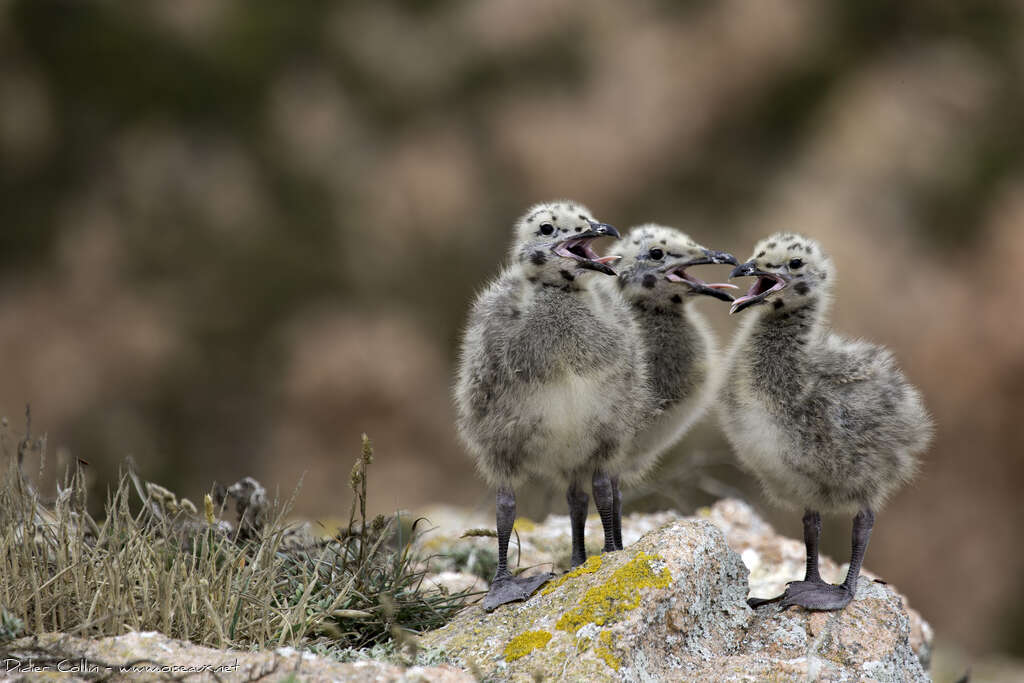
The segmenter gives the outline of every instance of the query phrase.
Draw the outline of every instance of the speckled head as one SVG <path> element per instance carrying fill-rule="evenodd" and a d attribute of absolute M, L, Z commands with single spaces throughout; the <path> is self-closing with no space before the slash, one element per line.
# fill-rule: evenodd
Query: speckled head
<path fill-rule="evenodd" d="M 759 304 L 770 304 L 770 309 L 781 313 L 795 310 L 811 304 L 827 301 L 834 279 L 834 270 L 832 261 L 816 241 L 801 235 L 790 233 L 777 233 L 758 242 L 750 260 L 736 267 L 729 277 L 757 277 L 747 294 L 734 301 L 730 312 L 735 313 Z"/>
<path fill-rule="evenodd" d="M 564 200 L 535 205 L 517 222 L 511 256 L 513 261 L 519 263 L 528 277 L 533 279 L 574 281 L 577 276 L 592 272 L 613 275 L 617 273 L 608 265 L 618 259 L 614 256 L 599 257 L 593 250 L 592 242 L 601 237 L 619 238 L 619 233 L 613 226 L 596 221 L 586 207 L 576 202 Z"/>
<path fill-rule="evenodd" d="M 722 283 L 708 283 L 686 271 L 692 266 L 707 264 L 726 264 L 737 265 L 738 261 L 730 254 L 705 248 L 684 233 L 672 228 L 655 224 L 645 224 L 632 229 L 624 239 L 614 245 L 609 253 L 623 257 L 617 266 L 620 288 L 630 301 L 649 301 L 681 303 L 687 295 L 706 295 L 730 302 L 734 298 L 723 289 L 737 289 L 734 285 Z"/>

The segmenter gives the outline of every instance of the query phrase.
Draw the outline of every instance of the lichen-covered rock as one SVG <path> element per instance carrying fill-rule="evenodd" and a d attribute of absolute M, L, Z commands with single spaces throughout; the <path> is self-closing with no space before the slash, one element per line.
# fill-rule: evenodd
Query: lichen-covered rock
<path fill-rule="evenodd" d="M 495 680 L 534 680 L 538 675 L 563 680 L 678 680 L 749 681 L 773 679 L 928 681 L 922 662 L 911 646 L 913 618 L 917 620 L 921 649 L 930 644 L 930 629 L 905 610 L 901 596 L 887 585 L 862 580 L 854 601 L 840 613 L 814 613 L 796 608 L 781 613 L 774 604 L 755 611 L 747 607 L 748 564 L 754 568 L 754 594 L 766 594 L 802 573 L 803 557 L 788 546 L 795 541 L 780 538 L 743 503 L 725 501 L 693 518 L 671 517 L 664 526 L 645 535 L 623 551 L 591 557 L 586 564 L 552 581 L 526 602 L 506 605 L 487 615 L 478 605 L 468 608 L 448 626 L 423 636 L 424 646 L 443 649 L 452 662 Z M 536 564 L 537 557 L 526 558 L 526 547 L 558 547 L 554 537 L 558 519 L 521 532 L 525 564 Z M 790 554 L 799 559 L 799 572 L 788 578 Z M 624 538 L 629 544 L 630 528 L 639 516 L 624 519 Z M 827 562 L 824 568 L 837 576 L 841 568 Z"/>
<path fill-rule="evenodd" d="M 683 521 L 670 524 L 636 543 L 625 551 L 592 557 L 583 565 L 549 583 L 527 602 L 503 607 L 488 615 L 480 607 L 471 607 L 447 627 L 424 636 L 425 646 L 443 648 L 451 659 L 500 679 L 533 680 L 536 673 L 570 680 L 636 679 L 664 668 L 666 655 L 711 658 L 737 649 L 751 611 L 744 605 L 746 571 L 739 557 L 728 548 L 720 531 L 707 521 Z"/>

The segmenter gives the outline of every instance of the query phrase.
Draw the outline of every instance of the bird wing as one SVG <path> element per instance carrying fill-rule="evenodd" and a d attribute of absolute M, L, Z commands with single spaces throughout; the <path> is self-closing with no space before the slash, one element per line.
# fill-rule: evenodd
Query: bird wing
<path fill-rule="evenodd" d="M 868 381 L 875 377 L 887 367 L 891 365 L 891 355 L 886 349 L 861 340 L 846 340 L 831 334 L 824 342 L 824 353 L 820 354 L 816 360 L 816 375 L 820 381 L 836 386 Z"/>
<path fill-rule="evenodd" d="M 848 340 L 831 334 L 823 340 L 818 353 L 812 355 L 808 365 L 807 382 L 801 397 L 801 404 L 834 405 L 847 412 L 857 406 L 869 406 L 878 404 L 883 397 L 889 379 L 895 370 L 894 361 L 889 351 L 882 347 L 860 340 Z"/>
<path fill-rule="evenodd" d="M 465 337 L 460 365 L 460 376 L 457 392 L 468 410 L 479 415 L 487 412 L 497 391 L 508 383 L 510 371 L 506 361 L 509 323 L 516 317 L 514 293 L 516 284 L 506 272 L 480 294 L 473 306 Z"/>

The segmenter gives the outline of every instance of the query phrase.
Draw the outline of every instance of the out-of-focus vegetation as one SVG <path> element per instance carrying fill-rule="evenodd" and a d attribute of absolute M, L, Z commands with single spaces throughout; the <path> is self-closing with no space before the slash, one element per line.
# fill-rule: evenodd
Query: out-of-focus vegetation
<path fill-rule="evenodd" d="M 442 626 L 466 604 L 468 593 L 441 591 L 424 584 L 427 560 L 413 551 L 416 525 L 404 530 L 398 518 L 366 518 L 367 473 L 374 454 L 366 437 L 349 479 L 354 498 L 348 525 L 335 538 L 323 540 L 285 522 L 289 503 L 267 500 L 262 487 L 251 478 L 206 498 L 202 513 L 194 504 L 128 471 L 108 494 L 103 517 L 95 520 L 88 510 L 81 466 L 65 479 L 53 504 L 47 504 L 24 474 L 25 454 L 44 456 L 44 440 L 25 436 L 12 454 L 5 425 L 1 433 L 5 471 L 0 486 L 0 643 L 28 633 L 58 632 L 97 637 L 154 629 L 172 637 L 220 648 L 270 648 L 287 645 L 302 646 L 343 658 L 363 648 L 415 644 L 411 634 Z M 225 504 L 234 501 L 238 520 L 228 521 Z"/>
<path fill-rule="evenodd" d="M 196 497 L 206 482 L 249 474 L 288 491 L 309 470 L 295 508 L 300 515 L 329 514 L 349 504 L 348 462 L 336 453 L 365 429 L 389 455 L 370 490 L 371 514 L 435 501 L 488 506 L 491 500 L 455 441 L 448 393 L 456 340 L 470 296 L 500 267 L 512 221 L 530 202 L 569 195 L 618 227 L 654 220 L 686 229 L 703 243 L 745 256 L 757 237 L 776 229 L 803 231 L 828 245 L 840 270 L 834 324 L 890 346 L 934 413 L 940 433 L 915 485 L 883 511 L 867 565 L 901 587 L 944 636 L 976 652 L 997 649 L 1024 654 L 1024 603 L 1017 586 L 1024 567 L 1020 404 L 1024 401 L 1024 284 L 1014 265 L 1024 260 L 1024 168 L 1019 116 L 1024 106 L 1024 7 L 1014 0 L 938 1 L 578 2 L 542 0 L 300 3 L 193 0 L 124 2 L 5 0 L 0 9 L 0 414 L 17 415 L 29 400 L 58 450 L 50 468 L 84 458 L 97 502 L 124 455 L 134 455 L 142 476 Z M 626 507 L 695 506 L 734 486 L 757 502 L 759 493 L 735 468 L 713 423 L 689 435 L 651 486 L 631 494 Z M 562 493 L 522 498 L 527 516 L 562 509 Z M 826 527 L 826 550 L 845 556 L 849 522 Z M 723 307 L 701 302 L 724 340 L 734 328 Z M 781 530 L 799 534 L 792 514 L 776 515 Z"/>

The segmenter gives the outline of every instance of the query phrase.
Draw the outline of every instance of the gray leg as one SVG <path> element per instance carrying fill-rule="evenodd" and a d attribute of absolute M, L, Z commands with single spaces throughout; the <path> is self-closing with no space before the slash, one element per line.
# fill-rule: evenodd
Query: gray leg
<path fill-rule="evenodd" d="M 612 477 L 611 482 L 613 490 L 613 533 L 615 546 L 618 551 L 623 549 L 621 526 L 621 497 L 618 477 Z"/>
<path fill-rule="evenodd" d="M 820 514 L 814 510 L 806 509 L 803 518 L 803 530 L 806 552 L 806 563 L 805 578 L 803 582 L 793 582 L 783 594 L 772 598 L 749 598 L 747 602 L 749 606 L 755 608 L 782 600 L 788 596 L 796 583 L 822 584 L 827 585 L 821 578 L 819 572 L 819 540 L 822 526 Z"/>
<path fill-rule="evenodd" d="M 494 581 L 511 575 L 507 567 L 508 546 L 516 514 L 516 501 L 514 489 L 502 487 L 497 490 L 496 501 L 496 527 L 498 538 L 498 552 L 497 569 Z"/>
<path fill-rule="evenodd" d="M 847 575 L 842 585 L 850 592 L 851 596 L 855 594 L 859 575 L 874 524 L 875 516 L 872 510 L 866 508 L 859 511 L 853 520 L 851 557 Z"/>
<path fill-rule="evenodd" d="M 491 587 L 483 602 L 484 609 L 489 612 L 501 605 L 510 602 L 524 600 L 554 575 L 547 573 L 526 577 L 513 577 L 508 568 L 507 561 L 508 547 L 516 512 L 515 492 L 509 487 L 499 487 L 496 498 L 496 523 L 498 539 L 498 565 Z"/>
<path fill-rule="evenodd" d="M 818 582 L 822 580 L 819 573 L 819 541 L 822 524 L 820 514 L 816 511 L 807 509 L 803 517 L 803 527 L 806 550 L 806 562 L 805 581 Z"/>
<path fill-rule="evenodd" d="M 781 603 L 783 609 L 793 606 L 800 606 L 813 610 L 829 611 L 842 609 L 852 600 L 856 590 L 858 578 L 874 522 L 874 513 L 867 507 L 858 512 L 853 521 L 852 548 L 850 564 L 846 578 L 843 583 L 837 586 L 820 581 L 816 582 L 806 581 L 793 583 L 788 587 Z"/>
<path fill-rule="evenodd" d="M 578 483 L 575 479 L 568 487 L 566 495 L 571 523 L 572 541 L 571 567 L 576 567 L 586 561 L 585 537 L 585 525 L 589 502 L 589 496 Z"/>
<path fill-rule="evenodd" d="M 592 488 L 595 504 L 601 517 L 604 534 L 604 552 L 616 551 L 613 528 L 613 518 L 614 500 L 612 483 L 608 475 L 600 470 L 594 472 L 592 483 Z"/>

